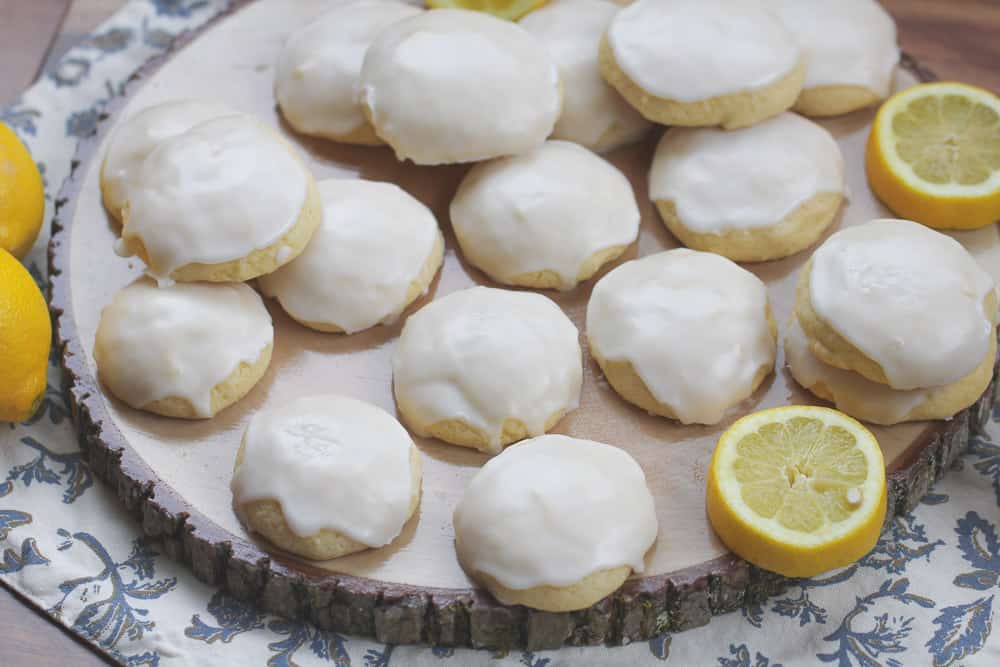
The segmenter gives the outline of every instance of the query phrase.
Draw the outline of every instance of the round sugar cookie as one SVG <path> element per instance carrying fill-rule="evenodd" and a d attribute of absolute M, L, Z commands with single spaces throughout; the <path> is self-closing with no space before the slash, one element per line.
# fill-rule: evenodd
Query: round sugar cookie
<path fill-rule="evenodd" d="M 801 90 L 807 64 L 788 29 L 756 0 L 638 0 L 617 12 L 601 41 L 599 59 L 602 76 L 648 120 L 668 125 L 693 126 L 722 126 L 729 129 L 751 125 L 792 107 Z"/>
<path fill-rule="evenodd" d="M 587 608 L 618 589 L 631 572 L 643 572 L 644 556 L 656 540 L 658 526 L 653 500 L 640 465 L 625 451 L 606 444 L 559 435 L 545 435 L 517 443 L 487 462 L 473 477 L 454 511 L 455 547 L 462 567 L 504 604 L 519 604 L 546 611 L 561 612 Z"/>
<path fill-rule="evenodd" d="M 640 140 L 653 126 L 602 78 L 598 63 L 599 42 L 607 26 L 620 6 L 607 0 L 557 0 L 529 13 L 519 21 L 521 26 L 538 37 L 546 46 L 559 69 L 564 93 L 563 107 L 551 138 L 575 142 L 598 152 L 605 152 Z"/>
<path fill-rule="evenodd" d="M 859 373 L 872 381 L 902 390 L 939 387 L 959 382 L 980 365 L 994 339 L 997 316 L 997 297 L 994 282 L 961 244 L 944 234 L 907 220 L 878 220 L 839 231 L 821 245 L 803 269 L 797 286 L 795 312 L 815 356 L 828 365 Z"/>
<path fill-rule="evenodd" d="M 258 278 L 258 284 L 265 295 L 276 299 L 292 318 L 308 327 L 322 331 L 354 333 L 381 323 L 391 323 L 416 299 L 425 292 L 442 263 L 444 242 L 435 218 L 428 208 L 394 184 L 352 179 L 330 179 L 319 182 L 317 187 L 323 204 L 323 220 L 309 244 L 300 256 L 274 272 Z"/>
<path fill-rule="evenodd" d="M 234 508 L 246 527 L 282 549 L 313 560 L 328 560 L 370 548 L 384 547 L 396 538 L 417 509 L 421 495 L 422 465 L 420 455 L 410 436 L 394 417 L 377 406 L 349 397 L 331 394 L 301 397 L 284 404 L 263 409 L 252 416 L 237 453 L 231 486 Z"/>
<path fill-rule="evenodd" d="M 131 407 L 167 416 L 190 419 L 208 419 L 245 396 L 261 378 L 269 365 L 273 344 L 273 328 L 270 316 L 259 295 L 246 285 L 180 283 L 161 289 L 148 278 L 143 278 L 120 290 L 103 310 L 97 328 L 93 354 L 100 380 L 111 393 Z"/>
<path fill-rule="evenodd" d="M 949 419 L 978 400 L 990 384 L 996 359 L 997 344 L 994 338 L 985 357 L 973 371 L 958 381 L 941 387 L 910 390 L 898 390 L 872 381 L 859 374 L 828 365 L 816 358 L 809 349 L 809 341 L 795 317 L 784 340 L 785 357 L 789 370 L 796 382 L 821 399 L 831 402 L 837 409 L 858 419 L 882 425 L 891 425 L 905 422 L 935 419 Z"/>
<path fill-rule="evenodd" d="M 590 350 L 612 387 L 628 401 L 653 414 L 669 417 L 687 424 L 716 424 L 722 420 L 729 409 L 750 397 L 774 368 L 777 330 L 770 312 L 766 287 L 756 276 L 720 255 L 678 248 L 627 262 L 608 273 L 595 285 L 587 309 L 587 334 Z"/>
<path fill-rule="evenodd" d="M 137 255 L 147 265 L 147 273 L 163 284 L 179 281 L 240 282 L 265 274 L 294 259 L 303 249 L 322 220 L 322 208 L 313 177 L 291 147 L 280 136 L 249 115 L 241 114 L 208 120 L 163 141 L 141 161 L 130 180 L 128 201 L 123 211 L 121 237 L 114 247 L 121 255 Z"/>
<path fill-rule="evenodd" d="M 578 407 L 582 381 L 582 356 L 576 327 L 553 301 L 539 294 L 473 286 L 437 299 L 407 318 L 392 358 L 394 395 L 402 419 L 414 433 L 495 454 L 509 443 L 543 433 L 552 428 L 565 413 Z"/>
<path fill-rule="evenodd" d="M 122 211 L 126 204 L 128 184 L 142 160 L 164 140 L 182 133 L 204 121 L 237 113 L 228 107 L 216 102 L 197 100 L 174 100 L 145 108 L 122 122 L 111 135 L 101 166 L 100 183 L 103 205 L 116 220 L 121 221 Z"/>
<path fill-rule="evenodd" d="M 518 25 L 481 12 L 456 9 L 436 9 L 396 22 L 381 32 L 367 52 L 361 71 L 361 98 L 364 111 L 379 138 L 392 147 L 399 159 L 427 165 L 468 162 L 521 153 L 542 143 L 552 131 L 561 110 L 561 92 L 558 70 L 541 42 Z"/>
<path fill-rule="evenodd" d="M 465 259 L 499 282 L 518 286 L 567 290 L 588 279 L 605 264 L 620 256 L 638 235 L 640 214 L 630 182 L 615 166 L 579 145 L 563 141 L 549 141 L 518 156 L 501 158 L 474 166 L 463 179 L 450 207 L 450 219 Z"/>
<path fill-rule="evenodd" d="M 649 178 L 649 193 L 667 227 L 681 242 L 693 249 L 715 252 L 736 261 L 766 261 L 789 256 L 814 244 L 834 220 L 844 196 L 845 181 L 843 156 L 834 138 L 822 127 L 795 114 L 785 112 L 751 127 L 728 131 L 715 128 L 674 128 L 666 132 L 657 146 Z"/>
<path fill-rule="evenodd" d="M 376 36 L 388 25 L 421 12 L 416 6 L 393 0 L 357 0 L 339 5 L 315 19 L 290 35 L 278 57 L 275 80 L 275 96 L 283 117 L 298 132 L 346 143 L 376 145 L 382 143 L 364 116 L 359 97 L 359 78 L 365 53 Z"/>
<path fill-rule="evenodd" d="M 811 116 L 833 116 L 870 106 L 886 98 L 891 92 L 895 70 L 900 60 L 895 21 L 876 0 L 767 0 L 767 5 L 780 19 L 801 47 L 806 57 L 807 67 L 803 89 L 794 105 L 795 110 Z"/>

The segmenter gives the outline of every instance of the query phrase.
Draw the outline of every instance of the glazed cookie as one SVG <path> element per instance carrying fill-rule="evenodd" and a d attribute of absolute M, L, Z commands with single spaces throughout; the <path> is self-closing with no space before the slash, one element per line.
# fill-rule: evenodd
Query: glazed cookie
<path fill-rule="evenodd" d="M 611 271 L 595 285 L 587 310 L 587 334 L 591 352 L 613 388 L 628 401 L 653 414 L 679 419 L 682 423 L 717 424 L 730 408 L 751 396 L 774 366 L 776 351 L 776 328 L 772 318 L 765 286 L 756 276 L 720 255 L 679 248 L 630 261 Z"/>
<path fill-rule="evenodd" d="M 407 306 L 425 292 L 443 262 L 443 238 L 433 214 L 421 203 L 394 184 L 350 179 L 332 179 L 319 182 L 318 190 L 323 203 L 323 221 L 304 252 L 292 262 L 259 279 L 257 283 L 266 295 L 276 299 L 293 319 L 311 328 L 323 331 L 354 333 L 381 323 L 392 323 Z"/>
<path fill-rule="evenodd" d="M 111 137 L 102 164 L 100 175 L 100 184 L 104 206 L 113 217 L 120 221 L 127 198 L 127 186 L 141 162 L 164 140 L 182 133 L 202 122 L 237 112 L 219 103 L 193 100 L 175 100 L 146 108 L 125 120 L 115 130 Z"/>
<path fill-rule="evenodd" d="M 891 92 L 895 70 L 900 60 L 896 27 L 892 17 L 874 0 L 767 0 L 768 7 L 774 11 L 802 48 L 808 62 L 803 89 L 794 106 L 795 110 L 811 116 L 828 116 L 842 114 L 872 105 L 886 98 Z"/>
<path fill-rule="evenodd" d="M 765 261 L 789 256 L 815 243 L 836 217 L 845 190 L 844 161 L 836 141 L 824 128 L 795 114 L 786 112 L 748 128 L 726 131 L 715 128 L 675 128 L 666 132 L 658 145 L 649 178 L 649 193 L 670 232 L 690 248 L 718 253 L 736 261 Z"/>
<path fill-rule="evenodd" d="M 388 412 L 368 403 L 340 395 L 309 396 L 257 412 L 250 421 L 237 454 L 231 486 L 234 508 L 246 527 L 282 549 L 313 560 L 328 560 L 366 549 L 385 546 L 396 538 L 418 507 L 421 494 L 422 459 L 407 431 Z"/>
<path fill-rule="evenodd" d="M 577 329 L 553 301 L 538 294 L 474 286 L 439 298 L 407 318 L 392 359 L 394 391 L 399 412 L 407 425 L 417 434 L 495 454 L 506 444 L 548 431 L 567 412 L 578 407 L 582 381 L 582 359 Z"/>
<path fill-rule="evenodd" d="M 606 0 L 558 0 L 530 13 L 520 20 L 520 25 L 538 37 L 547 47 L 560 72 L 564 94 L 562 111 L 551 138 L 572 141 L 598 152 L 605 152 L 639 140 L 650 130 L 651 124 L 622 98 L 601 76 L 598 61 L 599 41 L 619 6 Z"/>
<path fill-rule="evenodd" d="M 558 70 L 540 41 L 517 25 L 481 12 L 440 8 L 398 22 L 383 30 L 366 53 L 361 74 L 361 95 L 364 111 L 379 138 L 391 146 L 400 160 L 409 159 L 418 165 L 468 162 L 521 153 L 542 143 L 550 135 L 561 110 L 561 94 Z"/>
<path fill-rule="evenodd" d="M 653 501 L 642 469 L 628 453 L 610 445 L 558 435 L 545 435 L 516 444 L 486 463 L 472 479 L 454 512 L 455 546 L 462 567 L 504 604 L 518 604 L 555 613 L 587 608 L 618 589 L 631 572 L 643 572 L 644 556 L 656 540 L 658 525 Z"/>
<path fill-rule="evenodd" d="M 275 83 L 275 96 L 283 116 L 296 131 L 342 142 L 369 145 L 382 144 L 364 117 L 359 98 L 359 80 L 364 54 L 379 32 L 394 22 L 421 13 L 417 7 L 392 0 L 357 0 L 338 6 L 293 33 L 286 42 L 278 58 Z"/>
<path fill-rule="evenodd" d="M 878 220 L 839 231 L 820 246 L 802 272 L 797 288 L 795 311 L 814 355 L 826 364 L 859 373 L 870 380 L 902 390 L 939 387 L 959 382 L 981 364 L 994 338 L 997 315 L 997 297 L 994 282 L 962 245 L 948 236 L 907 220 Z"/>
<path fill-rule="evenodd" d="M 859 419 L 882 425 L 891 425 L 904 422 L 934 419 L 947 419 L 976 402 L 987 388 L 992 378 L 997 348 L 995 336 L 991 341 L 987 354 L 973 371 L 956 382 L 940 387 L 910 390 L 896 390 L 886 385 L 873 382 L 859 374 L 830 366 L 817 359 L 809 349 L 809 342 L 797 321 L 794 317 L 784 342 L 785 356 L 789 370 L 796 381 L 816 396 L 834 404 L 837 409 Z"/>
<path fill-rule="evenodd" d="M 602 266 L 620 256 L 638 235 L 640 215 L 631 184 L 616 167 L 579 145 L 563 141 L 550 141 L 519 156 L 501 158 L 474 166 L 463 179 L 450 208 L 452 226 L 465 258 L 499 282 L 519 286 L 567 290 L 588 279 Z"/>
<path fill-rule="evenodd" d="M 620 10 L 611 22 L 600 45 L 600 66 L 603 77 L 649 120 L 668 125 L 695 126 L 720 125 L 728 129 L 751 125 L 790 108 L 800 93 L 806 70 L 805 59 L 790 33 L 775 16 L 753 0 L 639 0 Z"/>
<path fill-rule="evenodd" d="M 273 343 L 273 328 L 270 316 L 258 294 L 244 284 L 176 284 L 168 288 L 159 288 L 147 277 L 120 290 L 102 313 L 97 329 L 93 353 L 100 380 L 111 393 L 131 407 L 167 416 L 190 419 L 210 418 L 248 393 L 264 374 L 270 362 Z"/>
<path fill-rule="evenodd" d="M 115 250 L 124 255 L 138 255 L 147 266 L 147 273 L 165 285 L 175 281 L 244 281 L 270 272 L 294 259 L 303 249 L 322 220 L 322 206 L 312 176 L 287 142 L 254 118 L 241 114 L 206 121 L 163 141 L 141 161 L 130 180 L 128 201 L 123 211 L 123 228 Z"/>

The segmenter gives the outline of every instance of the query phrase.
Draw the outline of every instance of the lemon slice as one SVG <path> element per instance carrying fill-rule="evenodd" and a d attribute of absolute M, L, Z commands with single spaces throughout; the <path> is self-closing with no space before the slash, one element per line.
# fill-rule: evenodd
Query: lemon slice
<path fill-rule="evenodd" d="M 859 422 L 835 410 L 813 406 L 788 406 L 758 412 L 740 419 L 720 437 L 710 465 L 707 484 L 707 509 L 711 524 L 725 545 L 752 564 L 787 576 L 807 577 L 852 563 L 868 553 L 877 542 L 886 511 L 886 489 L 884 461 L 876 438 Z"/>
<path fill-rule="evenodd" d="M 866 163 L 868 179 L 873 191 L 895 214 L 939 229 L 972 229 L 986 226 L 1000 219 L 1000 98 L 986 90 L 964 84 L 944 82 L 918 85 L 895 94 L 884 103 L 876 116 L 867 144 Z"/>
<path fill-rule="evenodd" d="M 431 8 L 454 8 L 485 12 L 503 19 L 514 21 L 522 17 L 528 13 L 546 4 L 547 0 L 427 0 L 427 6 Z"/>

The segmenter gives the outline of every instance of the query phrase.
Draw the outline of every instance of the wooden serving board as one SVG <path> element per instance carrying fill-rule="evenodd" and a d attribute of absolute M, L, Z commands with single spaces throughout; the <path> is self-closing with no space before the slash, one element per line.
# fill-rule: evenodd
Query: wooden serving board
<path fill-rule="evenodd" d="M 294 135 L 277 114 L 272 92 L 275 58 L 285 37 L 328 5 L 320 0 L 263 0 L 235 3 L 234 10 L 142 70 L 96 138 L 82 145 L 78 163 L 61 196 L 50 252 L 52 306 L 81 444 L 95 472 L 115 487 L 123 502 L 172 556 L 191 565 L 197 577 L 238 597 L 256 600 L 264 610 L 308 618 L 322 628 L 375 637 L 380 641 L 502 648 L 629 642 L 705 624 L 711 617 L 781 589 L 782 578 L 759 570 L 727 552 L 712 532 L 704 510 L 705 469 L 718 436 L 733 420 L 753 409 L 815 401 L 789 377 L 780 354 L 777 369 L 756 394 L 716 427 L 686 426 L 646 414 L 619 399 L 587 356 L 581 405 L 558 424 L 555 431 L 614 444 L 628 450 L 643 466 L 656 502 L 660 536 L 648 556 L 646 571 L 589 610 L 558 614 L 505 606 L 474 587 L 455 558 L 451 513 L 468 480 L 486 460 L 486 455 L 431 440 L 415 439 L 424 457 L 423 499 L 418 512 L 391 546 L 321 563 L 307 563 L 248 536 L 232 511 L 229 484 L 235 453 L 249 417 L 262 406 L 317 392 L 339 392 L 370 401 L 394 413 L 389 359 L 402 322 L 349 336 L 316 333 L 292 322 L 275 303 L 268 303 L 277 329 L 273 363 L 263 380 L 244 400 L 209 421 L 186 422 L 134 411 L 106 394 L 97 383 L 92 351 L 100 311 L 116 292 L 141 274 L 142 262 L 118 258 L 111 249 L 117 229 L 101 206 L 98 174 L 107 133 L 119 120 L 155 103 L 178 98 L 205 98 L 253 113 L 282 130 L 301 149 L 317 177 L 358 177 L 395 182 L 433 208 L 445 232 L 447 248 L 443 270 L 411 312 L 445 293 L 490 280 L 466 264 L 457 252 L 447 215 L 449 201 L 467 167 L 421 167 L 397 162 L 390 149 L 346 146 Z M 982 426 L 993 400 L 993 386 L 976 405 L 949 421 L 874 428 L 890 471 L 890 517 L 910 509 L 966 445 L 970 431 Z M 861 112 L 822 123 L 836 136 L 846 157 L 850 197 L 833 229 L 889 215 L 869 193 L 863 169 L 863 147 L 873 113 Z M 616 263 L 677 246 L 646 197 L 646 176 L 658 132 L 645 141 L 608 156 L 633 182 L 643 215 L 639 241 Z M 767 283 L 776 320 L 783 326 L 791 315 L 793 286 L 809 251 L 781 261 L 747 266 Z M 1000 240 L 996 227 L 955 235 L 995 274 L 1000 273 Z M 582 330 L 592 281 L 569 293 L 548 292 Z M 910 62 L 898 85 L 929 76 Z"/>

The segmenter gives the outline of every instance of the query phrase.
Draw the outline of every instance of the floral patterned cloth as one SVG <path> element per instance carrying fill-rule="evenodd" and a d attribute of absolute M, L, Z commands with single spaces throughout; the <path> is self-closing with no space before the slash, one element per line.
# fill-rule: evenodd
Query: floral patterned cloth
<path fill-rule="evenodd" d="M 1000 585 L 1000 408 L 995 410 L 988 435 L 974 440 L 970 451 L 911 515 L 897 519 L 874 551 L 860 562 L 826 577 L 795 582 L 786 593 L 760 605 L 713 620 L 708 627 L 621 648 L 573 648 L 552 652 L 499 655 L 462 649 L 384 646 L 365 639 L 344 636 L 266 614 L 197 582 L 186 569 L 164 556 L 82 462 L 62 394 L 57 359 L 53 358 L 44 408 L 28 424 L 0 425 L 0 578 L 59 621 L 125 665 L 192 664 L 384 666 L 389 665 L 521 665 L 526 667 L 656 664 L 768 667 L 823 663 L 845 666 L 958 665 L 1000 665 L 1000 641 L 990 631 Z M 227 7 L 225 0 L 134 0 L 64 57 L 46 76 L 0 116 L 21 135 L 40 164 L 49 194 L 48 214 L 51 218 L 56 192 L 68 173 L 76 141 L 94 132 L 104 107 L 138 65 L 167 48 L 178 33 L 203 23 Z M 44 283 L 45 234 L 27 260 L 37 280 Z"/>

